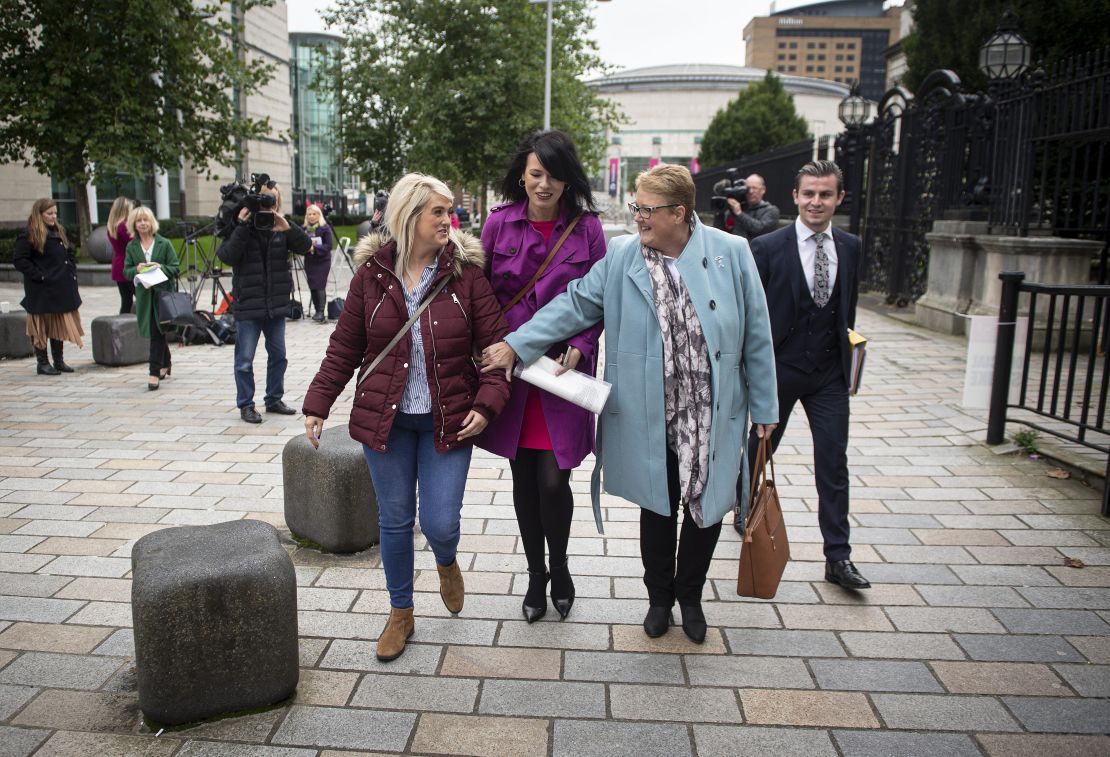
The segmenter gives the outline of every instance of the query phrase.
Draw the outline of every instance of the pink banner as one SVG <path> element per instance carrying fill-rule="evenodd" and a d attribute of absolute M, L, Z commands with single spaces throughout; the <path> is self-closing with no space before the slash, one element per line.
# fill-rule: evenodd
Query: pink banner
<path fill-rule="evenodd" d="M 653 168 L 658 165 L 659 165 L 661 161 L 658 157 L 653 157 L 649 159 L 648 166 L 649 169 Z"/>
<path fill-rule="evenodd" d="M 609 166 L 608 189 L 609 195 L 614 197 L 618 195 L 619 167 L 619 157 L 612 157 L 609 161 Z"/>

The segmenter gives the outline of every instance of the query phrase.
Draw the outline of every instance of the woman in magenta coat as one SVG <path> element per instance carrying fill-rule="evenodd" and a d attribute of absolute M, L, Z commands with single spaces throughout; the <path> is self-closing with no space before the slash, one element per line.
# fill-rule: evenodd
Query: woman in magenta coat
<path fill-rule="evenodd" d="M 135 206 L 130 199 L 121 196 L 116 198 L 111 207 L 107 222 L 107 233 L 110 245 L 114 251 L 111 270 L 112 281 L 116 282 L 121 297 L 120 314 L 132 313 L 135 293 L 134 283 L 123 272 L 126 248 L 132 237 L 127 227 L 128 216 Z"/>
<path fill-rule="evenodd" d="M 517 329 L 605 255 L 604 231 L 594 209 L 590 186 L 571 140 L 558 130 L 532 132 L 515 150 L 500 192 L 509 203 L 494 209 L 482 230 L 481 239 L 488 256 L 487 275 L 503 308 L 525 292 L 504 314 L 511 330 Z M 553 604 L 562 619 L 569 613 L 576 593 L 566 557 L 573 506 L 569 474 L 594 448 L 594 419 L 591 413 L 521 381 L 512 382 L 510 401 L 477 442 L 482 448 L 509 459 L 513 477 L 513 498 L 529 572 L 528 588 L 522 604 L 523 615 L 530 624 L 546 614 L 548 580 Z M 548 355 L 592 376 L 596 369 L 600 323 L 552 348 Z M 561 238 L 563 243 L 532 286 L 528 285 Z M 545 564 L 545 542 L 550 564 L 550 571 Z"/>

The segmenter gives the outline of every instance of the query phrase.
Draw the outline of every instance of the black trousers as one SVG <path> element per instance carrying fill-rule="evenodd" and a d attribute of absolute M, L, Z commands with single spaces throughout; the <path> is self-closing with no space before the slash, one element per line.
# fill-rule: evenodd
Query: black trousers
<path fill-rule="evenodd" d="M 677 456 L 668 448 L 667 453 L 667 472 L 670 515 L 665 517 L 642 507 L 640 515 L 640 547 L 644 571 L 644 582 L 648 591 L 650 606 L 672 607 L 676 599 L 681 604 L 696 604 L 700 602 L 708 570 L 721 530 L 721 523 L 700 529 L 691 517 L 688 506 L 683 508 L 683 521 L 680 535 L 676 538 L 679 495 L 680 490 Z"/>
<path fill-rule="evenodd" d="M 121 301 L 120 314 L 128 314 L 132 312 L 135 289 L 133 282 L 117 282 L 117 286 L 120 294 Z"/>
<path fill-rule="evenodd" d="M 826 559 L 836 561 L 850 559 L 849 478 L 847 463 L 847 451 L 849 428 L 849 397 L 840 363 L 836 362 L 829 368 L 808 373 L 777 361 L 778 393 L 780 421 L 771 438 L 773 450 L 777 448 L 795 404 L 800 401 L 808 419 L 813 440 L 815 480 L 818 497 L 818 520 L 823 539 Z M 753 426 L 748 445 L 749 474 L 754 461 L 758 440 Z"/>
<path fill-rule="evenodd" d="M 149 354 L 149 375 L 152 377 L 160 376 L 161 370 L 170 368 L 171 364 L 171 359 L 167 341 L 164 333 L 159 330 L 155 324 L 151 324 L 151 332 Z"/>

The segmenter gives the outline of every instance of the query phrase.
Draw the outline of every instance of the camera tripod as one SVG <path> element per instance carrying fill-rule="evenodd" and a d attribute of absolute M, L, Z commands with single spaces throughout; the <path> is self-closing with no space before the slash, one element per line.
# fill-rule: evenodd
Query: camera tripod
<path fill-rule="evenodd" d="M 198 230 L 191 224 L 183 224 L 186 234 L 178 256 L 182 266 L 187 272 L 187 279 L 194 310 L 197 309 L 206 281 L 211 281 L 211 298 L 210 311 L 214 313 L 217 308 L 217 303 L 227 300 L 227 292 L 220 279 L 225 275 L 222 266 L 217 264 L 216 239 L 211 239 L 207 251 L 199 238 L 214 232 L 215 224 L 211 223 Z"/>

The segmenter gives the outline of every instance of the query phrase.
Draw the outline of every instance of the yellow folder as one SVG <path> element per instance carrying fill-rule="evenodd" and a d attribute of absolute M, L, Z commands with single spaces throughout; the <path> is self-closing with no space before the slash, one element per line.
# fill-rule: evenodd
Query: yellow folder
<path fill-rule="evenodd" d="M 860 387 L 866 355 L 867 338 L 852 329 L 848 329 L 848 337 L 851 353 L 849 395 L 856 395 Z"/>

